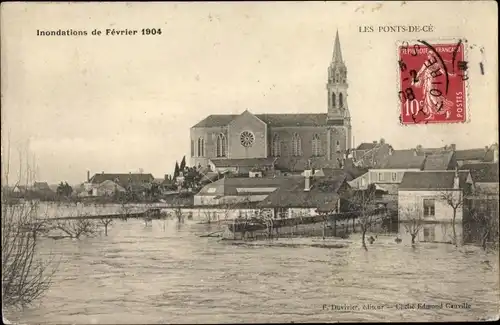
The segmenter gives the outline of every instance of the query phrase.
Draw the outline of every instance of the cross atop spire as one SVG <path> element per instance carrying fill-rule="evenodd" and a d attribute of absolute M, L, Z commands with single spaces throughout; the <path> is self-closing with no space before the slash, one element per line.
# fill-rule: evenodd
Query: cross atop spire
<path fill-rule="evenodd" d="M 334 44 L 334 48 L 332 60 L 333 63 L 343 63 L 342 56 L 340 43 L 338 30 L 337 30 Z"/>

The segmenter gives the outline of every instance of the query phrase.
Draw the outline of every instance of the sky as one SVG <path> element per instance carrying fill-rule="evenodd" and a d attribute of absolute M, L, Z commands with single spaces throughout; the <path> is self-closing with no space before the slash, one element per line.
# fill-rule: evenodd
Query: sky
<path fill-rule="evenodd" d="M 213 3 L 1 3 L 1 21 L 2 163 L 6 162 L 7 142 L 11 144 L 9 181 L 16 179 L 21 165 L 21 178 L 29 164 L 39 180 L 54 183 L 65 181 L 74 184 L 84 181 L 87 173 L 144 171 L 160 178 L 173 172 L 175 161 L 189 154 L 189 128 L 210 114 L 238 114 L 247 109 L 253 113 L 327 113 L 326 79 L 336 33 L 338 29 L 344 59 L 348 70 L 348 100 L 355 144 L 383 139 L 398 149 L 418 146 L 437 147 L 454 142 L 459 148 L 483 147 L 498 141 L 497 10 L 495 2 L 364 3 L 360 2 Z M 469 122 L 461 124 L 401 126 L 398 120 L 397 57 L 396 42 L 419 38 L 434 41 L 444 39 L 468 39 L 466 55 L 469 61 L 468 102 Z M 121 29 L 161 28 L 161 35 L 111 36 L 37 36 L 37 30 L 102 30 Z M 377 32 L 378 25 L 432 25 L 433 33 Z M 375 33 L 360 33 L 359 26 L 375 26 Z M 480 74 L 479 61 L 485 64 L 485 75 Z"/>

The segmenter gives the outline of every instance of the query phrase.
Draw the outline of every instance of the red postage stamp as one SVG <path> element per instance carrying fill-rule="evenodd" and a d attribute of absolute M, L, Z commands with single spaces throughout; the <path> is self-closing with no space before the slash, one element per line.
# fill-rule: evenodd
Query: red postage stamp
<path fill-rule="evenodd" d="M 452 123 L 465 122 L 467 118 L 466 84 L 467 78 L 467 63 L 464 52 L 464 41 L 431 43 L 423 40 L 412 42 L 404 42 L 398 45 L 399 94 L 400 104 L 400 120 L 402 124 Z"/>

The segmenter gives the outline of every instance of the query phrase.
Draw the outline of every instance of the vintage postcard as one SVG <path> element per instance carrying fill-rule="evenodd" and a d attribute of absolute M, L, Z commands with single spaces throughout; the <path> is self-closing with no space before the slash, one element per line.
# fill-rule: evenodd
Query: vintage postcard
<path fill-rule="evenodd" d="M 14 324 L 85 324 L 379 322 L 498 321 L 500 301 L 499 256 L 498 89 L 498 7 L 493 1 L 432 2 L 295 2 L 7 3 L 1 4 L 2 320 Z"/>

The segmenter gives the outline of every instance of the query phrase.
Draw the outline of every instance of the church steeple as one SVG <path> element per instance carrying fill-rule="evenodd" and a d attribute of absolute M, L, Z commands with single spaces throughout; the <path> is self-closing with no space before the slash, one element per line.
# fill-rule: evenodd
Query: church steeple
<path fill-rule="evenodd" d="M 349 116 L 347 101 L 347 90 L 348 86 L 347 81 L 347 69 L 342 57 L 339 35 L 337 30 L 335 39 L 332 60 L 328 68 L 328 79 L 327 83 L 328 99 L 328 120 L 337 120 L 337 123 L 343 122 L 344 118 Z"/>
<path fill-rule="evenodd" d="M 339 34 L 337 29 L 334 43 L 332 59 L 328 67 L 328 78 L 326 86 L 327 92 L 327 102 L 328 106 L 327 119 L 327 143 L 328 149 L 327 156 L 330 161 L 342 157 L 342 153 L 351 148 L 351 118 L 347 101 L 347 91 L 348 87 L 347 78 L 347 68 L 342 56 Z"/>
<path fill-rule="evenodd" d="M 334 47 L 332 59 L 332 63 L 343 63 L 342 56 L 341 48 L 340 43 L 338 31 L 337 29 L 334 45 Z"/>

